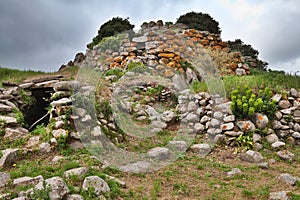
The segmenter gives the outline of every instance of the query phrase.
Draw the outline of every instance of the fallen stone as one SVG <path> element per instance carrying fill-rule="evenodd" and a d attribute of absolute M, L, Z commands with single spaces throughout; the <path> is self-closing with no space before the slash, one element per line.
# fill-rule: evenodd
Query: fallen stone
<path fill-rule="evenodd" d="M 75 194 L 71 194 L 73 195 L 67 195 L 66 200 L 84 200 L 84 199 L 81 195 Z"/>
<path fill-rule="evenodd" d="M 237 175 L 238 174 L 242 174 L 242 171 L 238 168 L 233 168 L 231 171 L 227 172 L 227 177 L 231 177 Z"/>
<path fill-rule="evenodd" d="M 288 200 L 290 199 L 288 193 L 289 195 L 289 191 L 281 191 L 279 192 L 273 192 L 269 194 L 269 200 Z"/>
<path fill-rule="evenodd" d="M 78 90 L 80 86 L 80 82 L 78 81 L 61 81 L 56 83 L 55 83 L 54 87 L 53 87 L 56 92 L 59 91 L 71 91 Z"/>
<path fill-rule="evenodd" d="M 110 189 L 107 183 L 101 178 L 97 176 L 90 176 L 85 178 L 82 186 L 82 190 L 84 191 L 88 191 L 90 187 L 91 188 L 94 188 L 94 191 L 93 191 L 96 196 L 100 196 L 102 194 L 110 191 Z"/>
<path fill-rule="evenodd" d="M 33 177 L 24 177 L 18 178 L 13 180 L 13 184 L 14 186 L 27 185 L 35 185 L 43 181 L 44 180 L 43 176 L 40 175 L 36 177 L 31 178 Z"/>
<path fill-rule="evenodd" d="M 231 115 L 224 117 L 223 121 L 226 123 L 230 122 L 234 122 L 235 120 L 235 115 Z"/>
<path fill-rule="evenodd" d="M 283 147 L 286 145 L 285 143 L 280 141 L 275 141 L 277 142 L 272 143 L 271 147 L 272 145 L 272 149 L 273 147 L 275 149 Z"/>
<path fill-rule="evenodd" d="M 220 127 L 222 131 L 229 131 L 234 129 L 234 125 L 231 121 L 230 123 L 226 123 L 221 125 L 221 127 Z"/>
<path fill-rule="evenodd" d="M 17 121 L 17 119 L 13 117 L 5 116 L 0 116 L 0 121 L 4 121 L 3 122 L 8 125 L 14 126 L 18 124 Z"/>
<path fill-rule="evenodd" d="M 276 153 L 279 157 L 280 158 L 283 160 L 285 160 L 292 161 L 294 157 L 294 154 L 290 152 L 287 150 L 283 150 L 279 151 Z"/>
<path fill-rule="evenodd" d="M 2 157 L 0 159 L 0 168 L 7 167 L 8 167 L 15 163 L 17 159 L 17 151 L 18 153 L 19 149 L 7 149 L 2 151 Z"/>
<path fill-rule="evenodd" d="M 47 186 L 45 187 L 49 186 L 50 189 L 49 196 L 51 200 L 59 200 L 65 198 L 68 194 L 70 192 L 67 185 L 63 180 L 61 177 L 51 177 L 53 178 L 46 179 L 45 182 Z M 36 191 L 37 190 L 41 190 L 45 189 L 43 183 L 44 182 L 41 182 L 35 186 Z"/>
<path fill-rule="evenodd" d="M 289 185 L 294 186 L 299 179 L 300 178 L 298 178 L 286 173 L 282 174 L 281 173 L 279 177 L 278 177 L 280 181 L 284 183 Z"/>
<path fill-rule="evenodd" d="M 69 98 L 63 98 L 58 100 L 57 100 L 50 103 L 53 107 L 60 106 L 70 105 L 72 102 L 73 101 Z"/>
<path fill-rule="evenodd" d="M 82 177 L 88 172 L 88 168 L 86 167 L 81 167 L 79 168 L 71 169 L 67 171 L 64 172 L 64 176 L 67 178 L 71 178 L 69 177 L 74 176 Z"/>
<path fill-rule="evenodd" d="M 240 159 L 246 162 L 253 163 L 259 163 L 263 161 L 264 159 L 261 153 L 257 152 L 258 151 L 249 150 L 245 153 L 241 154 L 241 155 Z"/>
<path fill-rule="evenodd" d="M 211 146 L 209 144 L 205 143 L 201 144 L 195 144 L 190 147 L 190 149 L 193 153 L 197 153 L 201 158 L 203 158 L 209 154 L 212 150 Z"/>
<path fill-rule="evenodd" d="M 278 103 L 279 108 L 282 109 L 286 109 L 290 107 L 291 105 L 289 101 L 287 100 L 280 100 Z"/>
<path fill-rule="evenodd" d="M 168 158 L 169 156 L 169 150 L 168 148 L 160 147 L 156 147 L 151 149 L 147 152 L 147 154 L 150 158 L 154 158 L 160 160 L 164 160 Z"/>
<path fill-rule="evenodd" d="M 265 137 L 268 143 L 271 144 L 275 142 L 279 141 L 279 139 L 277 135 L 275 134 L 271 134 Z"/>
<path fill-rule="evenodd" d="M 12 140 L 14 140 L 18 139 L 22 137 L 26 137 L 28 134 L 28 130 L 24 128 L 20 127 L 17 127 L 13 128 L 7 128 L 5 129 L 5 133 L 4 138 Z"/>
<path fill-rule="evenodd" d="M 10 180 L 10 174 L 9 173 L 1 172 L 0 173 L 0 189 L 6 185 Z"/>

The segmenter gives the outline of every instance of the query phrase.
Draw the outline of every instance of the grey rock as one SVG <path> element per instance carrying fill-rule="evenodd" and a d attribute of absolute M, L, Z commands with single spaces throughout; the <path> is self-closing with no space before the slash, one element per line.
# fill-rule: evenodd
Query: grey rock
<path fill-rule="evenodd" d="M 243 134 L 243 132 L 241 131 L 238 132 L 234 131 L 228 131 L 224 132 L 224 134 L 232 137 L 237 137 Z"/>
<path fill-rule="evenodd" d="M 245 153 L 241 154 L 241 158 L 240 156 L 241 160 L 242 160 L 246 162 L 253 163 L 258 163 L 262 162 L 264 158 L 263 158 L 262 154 L 256 151 L 250 150 L 249 150 Z"/>
<path fill-rule="evenodd" d="M 300 110 L 295 110 L 293 114 L 294 117 L 297 118 L 295 117 L 300 117 Z"/>
<path fill-rule="evenodd" d="M 176 115 L 173 111 L 169 110 L 164 112 L 163 113 L 161 117 L 162 120 L 166 122 L 170 122 L 174 120 L 175 120 L 176 116 Z"/>
<path fill-rule="evenodd" d="M 269 163 L 267 162 L 261 162 L 263 163 L 258 163 L 258 167 L 262 169 L 269 169 Z"/>
<path fill-rule="evenodd" d="M 234 129 L 234 125 L 231 121 L 230 123 L 226 123 L 221 125 L 220 127 L 222 131 L 230 131 Z"/>
<path fill-rule="evenodd" d="M 213 118 L 212 120 L 211 118 L 210 125 L 209 127 L 214 128 L 219 128 L 220 126 L 220 121 L 217 119 Z"/>
<path fill-rule="evenodd" d="M 230 108 L 231 102 L 232 101 L 221 104 L 215 106 L 215 110 L 219 111 L 223 113 L 232 114 L 231 107 Z"/>
<path fill-rule="evenodd" d="M 262 138 L 260 134 L 254 133 L 253 136 L 253 142 L 256 142 L 254 143 L 259 142 L 260 142 Z"/>
<path fill-rule="evenodd" d="M 142 43 L 149 41 L 148 40 L 147 36 L 143 35 L 144 36 L 136 37 L 132 38 L 132 40 L 133 42 Z"/>
<path fill-rule="evenodd" d="M 242 76 L 246 75 L 246 73 L 245 69 L 241 68 L 237 68 L 235 72 L 237 76 Z"/>
<path fill-rule="evenodd" d="M 63 106 L 68 105 L 72 103 L 72 100 L 69 98 L 64 98 L 57 100 L 50 103 L 53 107 L 59 106 Z"/>
<path fill-rule="evenodd" d="M 231 177 L 237 175 L 238 174 L 242 174 L 242 171 L 238 168 L 233 168 L 231 171 L 227 172 L 227 177 Z"/>
<path fill-rule="evenodd" d="M 209 121 L 211 120 L 211 118 L 205 115 L 206 116 L 204 116 L 200 119 L 200 123 L 204 124 Z"/>
<path fill-rule="evenodd" d="M 282 111 L 280 112 L 286 115 L 291 115 L 292 113 L 295 109 L 295 107 L 293 107 L 291 108 L 279 110 Z"/>
<path fill-rule="evenodd" d="M 39 145 L 40 151 L 40 152 L 46 154 L 44 153 L 49 153 L 51 150 L 51 146 L 48 142 L 44 142 Z"/>
<path fill-rule="evenodd" d="M 294 186 L 299 179 L 300 178 L 298 178 L 286 173 L 282 174 L 280 174 L 279 179 L 280 181 L 289 185 Z"/>
<path fill-rule="evenodd" d="M 148 119 L 148 117 L 144 116 L 140 116 L 135 119 L 138 121 L 144 121 Z"/>
<path fill-rule="evenodd" d="M 33 136 L 31 137 L 30 137 L 27 143 L 26 147 L 29 148 L 33 148 L 38 146 L 40 141 L 40 136 Z"/>
<path fill-rule="evenodd" d="M 158 116 L 159 114 L 153 107 L 149 106 L 148 105 L 146 110 L 145 110 L 148 115 L 151 116 Z"/>
<path fill-rule="evenodd" d="M 13 184 L 14 186 L 27 185 L 35 185 L 43 181 L 44 180 L 43 176 L 40 175 L 38 176 L 31 178 L 33 177 L 24 177 L 18 178 L 13 180 Z"/>
<path fill-rule="evenodd" d="M 97 176 L 90 176 L 85 178 L 82 186 L 82 190 L 87 191 L 90 189 L 88 188 L 94 188 L 94 193 L 96 196 L 100 196 L 103 193 L 109 192 L 110 190 L 110 189 L 107 183 L 101 178 Z"/>
<path fill-rule="evenodd" d="M 293 130 L 296 132 L 300 132 L 300 124 L 296 123 L 293 125 Z"/>
<path fill-rule="evenodd" d="M 52 163 L 56 164 L 65 159 L 65 157 L 61 156 L 56 156 L 52 159 Z"/>
<path fill-rule="evenodd" d="M 164 160 L 168 158 L 169 156 L 169 149 L 164 147 L 157 147 L 150 149 L 147 153 L 147 154 L 150 158 L 154 158 L 160 160 Z"/>
<path fill-rule="evenodd" d="M 175 88 L 176 89 L 180 91 L 182 91 L 186 89 L 187 87 L 188 89 L 188 86 L 186 82 L 184 77 L 182 75 L 176 74 L 172 77 L 172 82 Z"/>
<path fill-rule="evenodd" d="M 1 172 L 0 172 L 0 189 L 6 185 L 6 182 L 7 184 L 9 180 L 10 182 L 10 174 L 9 173 Z"/>
<path fill-rule="evenodd" d="M 225 119 L 223 119 L 225 123 L 232 122 L 236 121 L 235 120 L 235 115 L 230 115 L 225 117 L 223 118 Z"/>
<path fill-rule="evenodd" d="M 201 144 L 195 144 L 190 147 L 190 150 L 195 153 L 196 153 L 202 158 L 203 158 L 209 154 L 212 150 L 211 146 L 209 144 L 205 143 Z"/>
<path fill-rule="evenodd" d="M 47 186 L 49 186 L 50 189 L 49 196 L 51 200 L 58 200 L 62 199 L 67 196 L 68 193 L 70 192 L 67 185 L 63 180 L 61 177 L 51 177 L 53 178 L 46 179 L 45 182 Z M 44 182 L 41 182 L 35 186 L 36 191 L 37 190 L 41 190 L 45 189 L 43 183 Z"/>
<path fill-rule="evenodd" d="M 217 111 L 213 113 L 213 117 L 221 121 L 223 120 L 223 113 L 219 111 Z"/>
<path fill-rule="evenodd" d="M 186 151 L 187 147 L 187 143 L 184 141 L 170 141 L 168 145 L 168 147 L 171 151 L 175 151 L 176 153 L 176 151 L 183 152 L 181 151 Z"/>
<path fill-rule="evenodd" d="M 279 151 L 276 153 L 280 159 L 285 160 L 292 161 L 294 158 L 294 154 L 290 152 L 287 150 L 283 150 Z"/>
<path fill-rule="evenodd" d="M 210 136 L 215 136 L 222 133 L 222 131 L 223 130 L 214 128 L 210 128 L 207 130 L 207 134 L 212 135 Z"/>
<path fill-rule="evenodd" d="M 12 128 L 7 128 L 5 129 L 5 133 L 4 138 L 10 139 L 13 140 L 18 139 L 22 137 L 26 137 L 28 134 L 28 130 L 24 128 L 20 127 L 16 127 Z"/>
<path fill-rule="evenodd" d="M 54 87 L 53 87 L 55 91 L 71 91 L 78 90 L 80 86 L 80 82 L 78 81 L 62 81 L 55 83 Z"/>
<path fill-rule="evenodd" d="M 0 168 L 5 167 L 6 167 L 10 166 L 16 162 L 17 158 L 17 152 L 20 150 L 18 149 L 7 149 L 2 151 L 2 157 L 0 159 Z"/>
<path fill-rule="evenodd" d="M 299 93 L 298 92 L 295 88 L 291 88 L 291 90 L 289 92 L 291 96 L 295 98 L 299 97 Z"/>
<path fill-rule="evenodd" d="M 18 124 L 17 121 L 17 119 L 13 117 L 5 116 L 0 116 L 0 121 L 4 121 L 3 122 L 8 125 L 14 126 Z"/>
<path fill-rule="evenodd" d="M 249 131 L 254 131 L 256 128 L 254 124 L 250 121 L 239 121 L 238 120 L 237 125 L 240 130 L 248 132 Z"/>
<path fill-rule="evenodd" d="M 86 167 L 81 167 L 79 168 L 70 169 L 70 170 L 64 172 L 64 176 L 67 178 L 69 178 L 74 175 L 79 177 L 83 177 L 88 171 L 88 168 Z"/>
<path fill-rule="evenodd" d="M 259 113 L 255 113 L 254 118 L 254 122 L 257 128 L 263 129 L 266 128 L 269 122 L 269 120 L 267 116 L 263 114 Z"/>
<path fill-rule="evenodd" d="M 25 197 L 18 197 L 13 199 L 11 200 L 29 200 Z"/>
<path fill-rule="evenodd" d="M 296 139 L 300 139 L 300 133 L 299 132 L 295 132 L 292 134 L 292 138 L 293 137 Z"/>
<path fill-rule="evenodd" d="M 191 113 L 190 113 L 186 116 L 186 120 L 189 122 L 197 122 L 199 119 L 198 115 Z"/>
<path fill-rule="evenodd" d="M 282 96 L 282 94 L 276 94 L 270 99 L 277 101 L 275 102 L 279 102 L 281 100 Z"/>
<path fill-rule="evenodd" d="M 290 134 L 290 130 L 277 130 L 276 133 L 280 138 L 283 138 L 289 135 Z"/>
<path fill-rule="evenodd" d="M 272 128 L 275 129 L 281 129 L 283 125 L 282 125 L 280 121 L 274 120 L 272 123 Z"/>
<path fill-rule="evenodd" d="M 193 112 L 197 110 L 197 106 L 194 101 L 190 101 L 188 105 L 188 112 Z"/>
<path fill-rule="evenodd" d="M 267 136 L 266 135 L 266 139 L 269 144 L 271 144 L 275 142 L 279 141 L 279 139 L 277 135 L 275 134 L 271 134 Z"/>
<path fill-rule="evenodd" d="M 151 167 L 150 163 L 146 161 L 139 161 L 135 163 L 130 163 L 126 165 L 120 167 L 119 169 L 124 172 L 137 173 L 144 173 L 150 171 L 150 167 Z"/>
<path fill-rule="evenodd" d="M 163 129 L 167 127 L 167 124 L 163 122 L 159 121 L 152 121 L 151 124 L 151 126 L 155 126 L 154 127 Z"/>
<path fill-rule="evenodd" d="M 13 108 L 9 106 L 5 105 L 1 103 L 0 104 L 0 112 L 8 112 L 12 111 Z"/>
<path fill-rule="evenodd" d="M 282 109 L 286 109 L 290 107 L 291 105 L 289 101 L 287 100 L 280 100 L 278 103 L 279 108 Z"/>
<path fill-rule="evenodd" d="M 84 200 L 84 199 L 81 195 L 75 194 L 71 194 L 73 195 L 67 195 L 66 200 Z"/>
<path fill-rule="evenodd" d="M 278 110 L 275 114 L 275 119 L 279 121 L 280 120 L 281 120 L 283 116 L 281 112 L 279 111 Z"/>
<path fill-rule="evenodd" d="M 196 123 L 194 126 L 194 130 L 198 133 L 199 133 L 203 132 L 205 128 L 204 125 L 203 125 L 200 123 Z"/>
<path fill-rule="evenodd" d="M 272 149 L 273 147 L 275 149 L 283 147 L 286 145 L 285 143 L 280 141 L 275 141 L 277 142 L 272 143 L 271 147 L 272 145 Z"/>
<path fill-rule="evenodd" d="M 281 191 L 279 192 L 273 192 L 269 194 L 269 200 L 288 200 L 290 199 L 288 193 L 290 192 L 286 191 Z"/>

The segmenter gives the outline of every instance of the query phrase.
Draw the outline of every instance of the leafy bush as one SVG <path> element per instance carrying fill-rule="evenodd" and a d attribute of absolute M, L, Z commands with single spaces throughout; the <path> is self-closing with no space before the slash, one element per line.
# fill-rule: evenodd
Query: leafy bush
<path fill-rule="evenodd" d="M 127 66 L 127 70 L 130 71 L 138 67 L 144 66 L 145 65 L 141 62 L 130 62 Z"/>
<path fill-rule="evenodd" d="M 247 150 L 253 149 L 254 145 L 253 138 L 253 132 L 248 132 L 250 133 L 244 133 L 240 135 L 237 139 L 237 144 L 238 142 L 239 146 Z"/>
<path fill-rule="evenodd" d="M 244 56 L 249 56 L 255 59 L 256 59 L 257 68 L 265 70 L 268 64 L 268 63 L 259 59 L 258 60 L 259 51 L 253 48 L 250 44 L 245 44 L 241 39 L 237 39 L 234 41 L 227 41 L 228 45 L 232 52 L 233 51 L 239 51 Z"/>
<path fill-rule="evenodd" d="M 90 49 L 91 49 L 95 46 L 100 43 L 100 42 L 103 38 L 115 35 L 116 33 L 120 33 L 125 31 L 132 30 L 134 27 L 134 25 L 130 24 L 130 23 L 128 19 L 129 18 L 123 19 L 119 17 L 115 17 L 110 20 L 102 25 L 98 31 L 98 35 L 92 39 L 94 40 L 89 44 L 86 46 Z"/>
<path fill-rule="evenodd" d="M 181 15 L 178 19 L 176 23 L 182 23 L 187 25 L 189 29 L 194 29 L 202 31 L 209 31 L 210 33 L 221 34 L 221 31 L 219 27 L 219 23 L 212 18 L 209 14 L 203 13 L 190 12 L 183 15 Z"/>
<path fill-rule="evenodd" d="M 259 90 L 258 94 L 255 94 L 252 89 L 249 89 L 248 85 L 243 85 L 245 86 L 243 87 L 238 86 L 237 89 L 232 91 L 231 94 L 231 98 L 232 102 L 231 105 L 232 112 L 239 118 L 247 118 L 251 117 L 254 113 L 261 113 L 265 114 L 271 119 L 273 119 L 276 111 L 277 111 L 276 101 L 272 100 L 271 98 L 273 94 L 271 90 L 267 87 L 263 90 Z"/>

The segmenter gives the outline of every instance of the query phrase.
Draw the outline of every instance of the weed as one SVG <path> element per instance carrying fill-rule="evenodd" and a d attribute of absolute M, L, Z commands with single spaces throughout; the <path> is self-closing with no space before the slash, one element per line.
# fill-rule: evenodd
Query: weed
<path fill-rule="evenodd" d="M 20 111 L 16 109 L 13 109 L 13 113 L 15 114 L 15 118 L 16 118 L 18 124 L 24 127 L 25 125 L 26 127 L 26 124 L 23 113 Z"/>
<path fill-rule="evenodd" d="M 240 135 L 237 139 L 237 141 L 240 147 L 241 147 L 246 150 L 253 149 L 254 144 L 253 139 L 253 132 L 247 132 L 249 133 L 244 133 Z"/>
<path fill-rule="evenodd" d="M 154 180 L 153 187 L 153 188 L 151 192 L 151 199 L 157 199 L 158 195 L 162 188 L 162 181 L 160 180 L 156 180 L 155 182 Z"/>
<path fill-rule="evenodd" d="M 208 91 L 208 88 L 205 82 L 195 81 L 194 80 L 191 84 L 191 86 L 190 86 L 192 91 L 195 93 L 204 92 L 204 91 Z"/>
<path fill-rule="evenodd" d="M 32 193 L 29 194 L 29 196 L 31 199 L 40 200 L 50 200 L 49 192 L 51 191 L 51 187 L 44 181 L 43 182 L 43 188 L 42 190 L 36 189 L 34 189 Z"/>

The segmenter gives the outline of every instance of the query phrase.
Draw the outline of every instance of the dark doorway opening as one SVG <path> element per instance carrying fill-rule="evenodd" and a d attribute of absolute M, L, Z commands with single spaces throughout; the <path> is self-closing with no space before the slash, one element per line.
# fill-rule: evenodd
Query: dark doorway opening
<path fill-rule="evenodd" d="M 31 89 L 32 96 L 34 97 L 34 101 L 32 105 L 27 109 L 24 111 L 24 115 L 26 123 L 27 123 L 30 130 L 34 129 L 37 125 L 44 123 L 46 126 L 49 122 L 50 117 L 51 116 L 47 115 L 49 106 L 50 106 L 50 101 L 51 93 L 53 93 L 53 88 L 34 88 L 36 89 Z"/>

